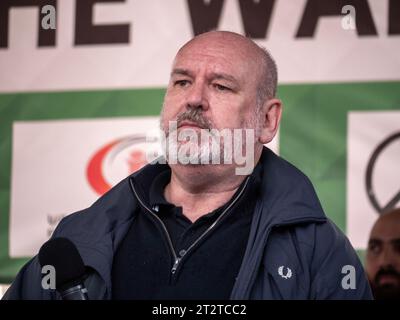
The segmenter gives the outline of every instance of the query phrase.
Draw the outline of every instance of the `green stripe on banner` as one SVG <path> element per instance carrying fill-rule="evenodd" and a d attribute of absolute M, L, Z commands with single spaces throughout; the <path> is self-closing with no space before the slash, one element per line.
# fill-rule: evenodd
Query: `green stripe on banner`
<path fill-rule="evenodd" d="M 313 183 L 327 214 L 341 229 L 345 231 L 346 213 L 346 138 L 347 112 L 353 110 L 400 110 L 400 82 L 379 82 L 373 83 L 318 84 L 284 85 L 279 86 L 279 95 L 284 103 L 284 112 L 280 132 L 280 154 L 307 174 Z M 0 282 L 10 282 L 27 259 L 10 259 L 8 255 L 8 241 L 10 189 L 12 125 L 13 121 L 38 120 L 71 119 L 155 115 L 159 115 L 165 89 L 113 90 L 104 91 L 0 94 L 0 257 Z"/>

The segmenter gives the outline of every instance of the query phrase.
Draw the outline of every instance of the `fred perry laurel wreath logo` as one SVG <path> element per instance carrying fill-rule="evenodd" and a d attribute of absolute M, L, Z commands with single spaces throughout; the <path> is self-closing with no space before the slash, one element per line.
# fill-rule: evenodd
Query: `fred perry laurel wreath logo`
<path fill-rule="evenodd" d="M 278 269 L 278 273 L 282 278 L 287 279 L 291 278 L 292 276 L 292 270 L 290 268 L 286 267 L 286 273 L 284 273 L 285 266 L 284 268 L 284 266 L 280 266 Z"/>

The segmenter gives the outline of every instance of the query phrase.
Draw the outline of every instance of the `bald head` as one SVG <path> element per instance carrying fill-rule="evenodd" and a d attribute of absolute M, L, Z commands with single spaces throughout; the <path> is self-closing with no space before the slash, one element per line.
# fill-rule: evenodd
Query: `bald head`
<path fill-rule="evenodd" d="M 259 46 L 252 40 L 237 33 L 226 31 L 210 31 L 199 35 L 187 42 L 177 53 L 177 57 L 188 49 L 193 49 L 193 47 L 214 46 L 224 48 L 223 50 L 230 48 L 240 57 L 243 64 L 250 63 L 255 70 L 258 76 L 257 95 L 258 104 L 263 103 L 266 99 L 270 99 L 276 96 L 277 84 L 277 67 L 275 61 L 267 50 Z"/>

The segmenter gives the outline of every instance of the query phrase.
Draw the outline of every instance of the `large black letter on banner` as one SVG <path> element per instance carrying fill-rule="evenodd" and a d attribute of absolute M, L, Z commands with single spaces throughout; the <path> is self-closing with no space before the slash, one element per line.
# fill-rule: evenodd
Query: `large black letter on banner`
<path fill-rule="evenodd" d="M 41 9 L 43 6 L 50 5 L 56 8 L 57 0 L 0 0 L 0 48 L 8 48 L 8 40 L 9 18 L 9 12 L 12 7 L 22 7 L 29 6 L 38 7 L 38 47 L 49 46 L 55 46 L 56 40 L 56 29 L 43 29 L 41 26 L 42 15 L 46 15 L 41 13 Z"/>
<path fill-rule="evenodd" d="M 315 33 L 318 20 L 321 16 L 342 16 L 341 10 L 344 6 L 349 5 L 354 6 L 356 13 L 356 27 L 358 35 L 364 36 L 369 35 L 377 35 L 377 31 L 373 20 L 367 0 L 331 0 L 327 1 L 313 0 L 308 0 L 301 21 L 296 37 L 296 38 L 309 37 L 313 37 Z"/>
<path fill-rule="evenodd" d="M 130 24 L 101 25 L 93 25 L 93 7 L 95 3 L 114 2 L 125 2 L 125 0 L 76 0 L 75 41 L 75 45 L 100 44 L 129 43 Z"/>
<path fill-rule="evenodd" d="M 240 0 L 239 2 L 245 34 L 249 37 L 255 39 L 261 39 L 266 38 L 266 36 L 274 5 L 275 0 L 261 0 L 257 2 L 253 1 L 244 0 Z"/>
<path fill-rule="evenodd" d="M 400 34 L 400 1 L 398 0 L 390 0 L 389 5 L 389 23 L 388 34 L 391 35 L 396 35 Z"/>
<path fill-rule="evenodd" d="M 206 2 L 202 0 L 189 0 L 187 1 L 192 24 L 193 33 L 195 36 L 205 32 L 217 29 L 219 22 L 224 2 L 224 0 L 211 0 Z"/>

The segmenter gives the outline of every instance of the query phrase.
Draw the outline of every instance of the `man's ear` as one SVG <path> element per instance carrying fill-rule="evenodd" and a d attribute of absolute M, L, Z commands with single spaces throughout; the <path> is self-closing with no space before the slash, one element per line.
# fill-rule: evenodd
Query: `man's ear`
<path fill-rule="evenodd" d="M 261 114 L 262 119 L 261 122 L 261 130 L 260 135 L 258 139 L 261 144 L 265 144 L 270 142 L 274 137 L 278 129 L 281 117 L 282 111 L 282 103 L 280 99 L 273 98 L 265 101 L 262 107 Z"/>

